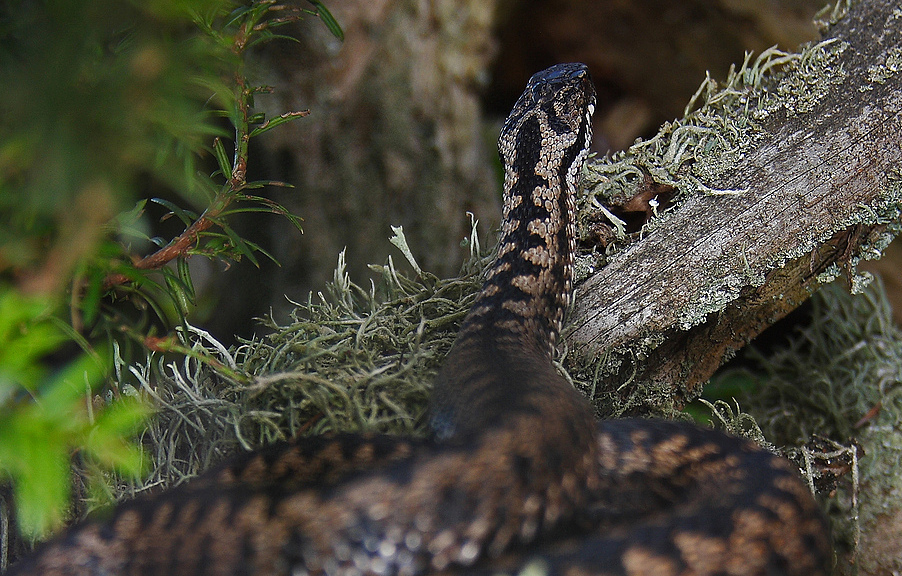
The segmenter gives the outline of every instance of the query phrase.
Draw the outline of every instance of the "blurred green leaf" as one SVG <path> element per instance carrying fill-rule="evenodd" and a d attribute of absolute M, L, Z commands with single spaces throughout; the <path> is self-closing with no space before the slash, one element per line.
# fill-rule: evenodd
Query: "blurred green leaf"
<path fill-rule="evenodd" d="M 83 448 L 98 462 L 108 468 L 114 469 L 119 473 L 132 478 L 138 478 L 147 468 L 146 456 L 140 446 L 126 441 L 140 430 L 145 419 L 150 413 L 147 405 L 134 397 L 122 397 L 102 411 L 95 419 L 94 425 L 90 429 Z"/>
<path fill-rule="evenodd" d="M 65 517 L 70 495 L 70 458 L 79 449 L 89 450 L 103 464 L 133 474 L 141 470 L 141 452 L 127 441 L 148 411 L 136 398 L 96 408 L 91 404 L 93 391 L 100 388 L 111 365 L 110 355 L 95 349 L 84 350 L 65 363 L 47 361 L 48 356 L 58 352 L 62 345 L 75 339 L 84 348 L 88 342 L 51 314 L 56 306 L 48 297 L 24 297 L 9 286 L 0 287 L 0 409 L 0 476 L 12 479 L 20 526 L 25 533 L 36 537 L 59 525 Z"/>
<path fill-rule="evenodd" d="M 213 146 L 213 151 L 218 163 L 220 172 L 223 177 L 227 179 L 231 177 L 231 163 L 221 139 L 215 138 Z"/>
<path fill-rule="evenodd" d="M 15 420 L 4 422 L 0 427 L 0 468 L 5 476 L 13 479 L 18 518 L 23 533 L 33 536 L 44 535 L 52 528 L 60 525 L 64 518 L 70 492 L 69 471 L 69 452 L 60 430 L 55 429 L 52 424 L 30 414 L 19 414 Z"/>
<path fill-rule="evenodd" d="M 161 198 L 151 198 L 150 201 L 165 207 L 171 211 L 171 213 L 178 217 L 186 227 L 191 225 L 199 217 L 196 213 L 183 209 L 172 202 Z"/>
<path fill-rule="evenodd" d="M 52 324 L 48 322 L 37 322 L 36 319 L 46 316 L 54 308 L 54 303 L 46 299 L 25 297 L 8 287 L 0 287 L 0 385 L 5 387 L 17 385 L 32 391 L 36 389 L 47 370 L 39 361 L 44 356 L 55 350 L 68 340 L 67 336 Z"/>
<path fill-rule="evenodd" d="M 342 31 L 322 2 L 311 2 L 316 10 L 276 10 L 270 0 L 50 0 L 42 2 L 13 1 L 0 6 L 0 106 L 4 112 L 0 125 L 0 309 L 0 476 L 12 482 L 21 529 L 30 536 L 43 534 L 64 520 L 70 499 L 70 470 L 76 453 L 91 495 L 111 494 L 102 477 L 111 471 L 133 477 L 142 471 L 145 456 L 131 440 L 148 411 L 139 399 L 124 396 L 108 381 L 113 363 L 106 350 L 143 346 L 156 351 L 196 357 L 214 367 L 218 361 L 176 344 L 167 344 L 174 323 L 185 325 L 198 299 L 186 256 L 193 254 L 236 260 L 244 257 L 256 266 L 259 253 L 274 260 L 260 245 L 240 237 L 225 220 L 226 215 L 263 211 L 286 216 L 300 231 L 300 219 L 267 198 L 243 195 L 242 189 L 285 184 L 259 181 L 244 183 L 242 170 L 232 179 L 232 166 L 248 166 L 246 140 L 305 114 L 294 111 L 268 120 L 254 108 L 254 95 L 271 93 L 269 87 L 252 85 L 245 71 L 244 51 L 259 43 L 289 38 L 272 30 L 306 14 L 316 14 L 339 39 Z M 178 258 L 144 258 L 148 252 L 170 245 L 172 239 L 158 236 L 147 214 L 147 201 L 162 206 L 189 228 L 203 210 L 215 227 L 200 231 Z M 115 371 L 126 373 L 127 360 L 118 359 Z M 231 119 L 234 130 L 227 134 L 224 119 Z M 210 173 L 213 160 L 222 178 Z"/>
<path fill-rule="evenodd" d="M 89 325 L 93 324 L 98 320 L 98 316 L 100 309 L 101 300 L 104 295 L 103 285 L 102 280 L 99 275 L 95 275 L 90 278 L 84 294 L 82 298 L 83 321 Z"/>
<path fill-rule="evenodd" d="M 344 33 L 340 26 L 333 16 L 320 0 L 308 0 L 316 9 L 316 13 L 331 33 L 338 39 L 342 41 L 344 40 Z"/>

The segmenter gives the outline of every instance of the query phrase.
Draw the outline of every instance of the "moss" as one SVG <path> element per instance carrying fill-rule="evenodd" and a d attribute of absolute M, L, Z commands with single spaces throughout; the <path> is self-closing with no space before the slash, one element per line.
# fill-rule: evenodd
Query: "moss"
<path fill-rule="evenodd" d="M 364 288 L 349 280 L 342 253 L 332 282 L 321 292 L 298 305 L 285 325 L 268 318 L 261 320 L 270 333 L 228 350 L 204 331 L 189 327 L 181 336 L 195 353 L 177 364 L 157 357 L 140 366 L 120 367 L 120 390 L 140 389 L 156 403 L 158 411 L 143 439 L 155 465 L 152 476 L 140 487 L 122 487 L 128 492 L 181 482 L 238 449 L 250 450 L 273 441 L 301 434 L 319 434 L 331 431 L 362 431 L 412 435 L 424 433 L 422 419 L 435 373 L 454 340 L 459 323 L 468 310 L 491 256 L 480 251 L 474 223 L 469 241 L 472 252 L 459 277 L 443 280 L 423 272 L 414 280 L 398 274 L 390 257 L 386 265 L 371 267 L 380 273 L 381 281 Z M 391 241 L 412 261 L 401 229 Z"/>
<path fill-rule="evenodd" d="M 615 229 L 613 241 L 599 254 L 594 246 L 577 256 L 576 280 L 580 281 L 605 264 L 610 256 L 661 226 L 667 226 L 670 216 L 683 200 L 693 194 L 726 195 L 743 194 L 743 189 L 718 189 L 712 184 L 734 167 L 769 134 L 764 125 L 776 114 L 804 114 L 826 95 L 829 86 L 843 81 L 847 75 L 836 62 L 849 45 L 839 40 L 828 40 L 806 47 L 795 55 L 772 48 L 755 57 L 748 53 L 739 67 L 731 67 L 724 82 L 720 84 L 708 75 L 685 108 L 685 118 L 664 124 L 655 136 L 645 141 L 638 141 L 626 151 L 588 162 L 583 172 L 583 180 L 587 193 L 578 202 L 580 222 L 611 222 Z M 607 416 L 652 411 L 658 415 L 671 416 L 678 413 L 671 400 L 671 391 L 651 383 L 631 382 L 630 388 L 598 399 L 599 410 Z M 731 277 L 718 279 L 718 284 L 700 292 L 695 304 L 680 321 L 681 328 L 686 330 L 705 320 L 712 313 L 719 312 L 747 286 L 760 286 L 766 279 L 747 266 Z M 655 213 L 636 234 L 627 235 L 621 223 L 604 205 L 623 205 L 648 185 L 649 180 L 674 191 L 668 207 Z M 659 344 L 661 335 L 649 335 L 648 341 L 637 347 L 614 350 L 591 366 L 581 367 L 578 378 L 587 390 L 593 390 L 599 378 L 622 382 L 629 377 L 622 373 Z M 800 241 L 796 256 L 809 253 L 827 238 L 811 238 Z M 584 226 L 579 237 L 588 238 L 588 229 Z"/>
<path fill-rule="evenodd" d="M 766 136 L 765 123 L 774 114 L 806 114 L 824 98 L 832 85 L 842 83 L 847 76 L 837 60 L 848 47 L 847 43 L 834 39 L 807 46 L 800 53 L 786 53 L 771 47 L 756 57 L 749 53 L 739 67 L 731 67 L 724 82 L 720 84 L 708 75 L 686 106 L 684 118 L 664 124 L 656 135 L 608 158 L 590 161 L 582 173 L 587 194 L 579 201 L 580 221 L 608 220 L 621 230 L 617 237 L 619 244 L 623 245 L 666 223 L 668 214 L 685 197 L 698 193 L 717 195 L 742 194 L 743 189 L 718 189 L 709 185 L 734 167 Z M 673 187 L 677 192 L 672 205 L 647 223 L 641 232 L 630 239 L 622 231 L 622 226 L 603 206 L 613 204 L 622 204 L 637 193 L 649 176 L 658 184 Z M 603 257 L 596 265 L 604 265 Z"/>
<path fill-rule="evenodd" d="M 868 80 L 872 83 L 882 84 L 897 74 L 902 70 L 902 47 L 890 47 L 884 62 L 878 65 L 873 65 L 868 68 Z M 902 18 L 902 12 L 898 8 L 893 14 L 893 19 L 896 20 Z M 865 85 L 860 88 L 862 91 L 872 89 L 871 86 Z"/>
<path fill-rule="evenodd" d="M 852 437 L 856 430 L 855 424 L 879 402 L 883 408 L 883 417 L 894 423 L 902 423 L 902 389 L 895 391 L 895 385 L 902 382 L 902 333 L 895 325 L 881 284 L 878 280 L 854 297 L 837 284 L 826 287 L 812 299 L 813 311 L 811 323 L 789 338 L 787 345 L 765 358 L 750 349 L 750 355 L 761 369 L 759 391 L 754 397 L 762 426 L 781 443 L 790 444 L 806 440 L 815 434 L 841 439 Z"/>
<path fill-rule="evenodd" d="M 603 253 L 592 244 L 578 256 L 577 282 L 605 265 L 611 256 L 660 227 L 670 226 L 669 219 L 685 198 L 695 195 L 743 195 L 744 189 L 719 189 L 716 183 L 789 118 L 809 115 L 836 85 L 849 81 L 840 59 L 850 45 L 836 38 L 803 47 L 801 51 L 792 55 L 772 48 L 755 57 L 748 53 L 740 66 L 731 68 L 722 84 L 707 76 L 686 107 L 684 118 L 664 124 L 655 136 L 611 157 L 589 161 L 582 174 L 587 193 L 578 204 L 581 222 L 610 222 L 614 229 Z M 898 177 L 892 178 L 873 207 L 864 207 L 827 229 L 813 230 L 808 237 L 801 237 L 768 269 L 775 269 L 792 260 L 810 255 L 840 230 L 858 224 L 887 226 L 884 233 L 850 256 L 847 271 L 834 266 L 817 276 L 819 283 L 828 283 L 845 272 L 851 272 L 854 291 L 863 290 L 871 278 L 853 271 L 860 259 L 878 259 L 885 245 L 899 232 L 898 218 L 902 195 Z M 686 331 L 722 311 L 746 289 L 763 285 L 767 270 L 739 265 L 694 295 L 693 305 L 682 312 L 678 328 Z M 650 335 L 646 341 L 610 352 L 590 366 L 580 367 L 579 379 L 589 391 L 600 378 L 622 383 L 629 380 L 630 366 L 654 350 L 660 342 L 660 335 Z M 673 413 L 668 390 L 658 390 L 653 383 L 629 382 L 635 390 L 600 398 L 605 416 L 651 410 L 664 416 Z M 648 194 L 649 181 L 657 188 L 674 190 L 667 209 L 657 209 L 637 233 L 627 234 L 625 224 L 604 206 L 622 206 L 641 193 Z M 837 20 L 848 7 L 840 1 L 829 17 Z M 594 229 L 584 226 L 580 237 L 587 240 Z"/>

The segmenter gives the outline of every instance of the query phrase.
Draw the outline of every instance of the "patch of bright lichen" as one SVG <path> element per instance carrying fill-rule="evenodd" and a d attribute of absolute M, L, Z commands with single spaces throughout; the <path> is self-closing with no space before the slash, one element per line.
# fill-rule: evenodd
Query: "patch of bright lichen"
<path fill-rule="evenodd" d="M 227 454 L 302 434 L 319 434 L 332 431 L 375 432 L 417 436 L 425 431 L 422 419 L 434 375 L 455 338 L 459 322 L 469 309 L 491 255 L 481 252 L 474 225 L 469 242 L 472 252 L 459 277 L 442 280 L 424 272 L 412 279 L 397 273 L 390 258 L 386 265 L 374 267 L 382 279 L 365 289 L 349 279 L 341 256 L 332 282 L 320 293 L 299 304 L 286 325 L 269 318 L 262 320 L 270 332 L 229 350 L 205 332 L 190 327 L 181 337 L 194 350 L 179 365 L 158 357 L 123 371 L 123 378 L 154 400 L 159 410 L 144 438 L 156 467 L 143 487 L 174 484 L 197 474 Z M 410 260 L 403 234 L 399 229 L 393 241 Z"/>
<path fill-rule="evenodd" d="M 886 57 L 883 63 L 873 65 L 868 68 L 868 80 L 873 83 L 883 84 L 890 78 L 902 71 L 902 47 L 895 46 L 889 49 Z"/>
<path fill-rule="evenodd" d="M 847 75 L 837 60 L 848 47 L 845 42 L 832 39 L 805 47 L 800 53 L 787 53 L 771 47 L 756 57 L 748 53 L 739 67 L 731 67 L 724 82 L 718 82 L 708 74 L 688 103 L 683 118 L 665 123 L 654 137 L 634 144 L 627 150 L 602 159 L 590 160 L 582 173 L 587 194 L 579 201 L 580 221 L 611 221 L 620 246 L 630 242 L 623 230 L 623 225 L 603 206 L 622 203 L 636 194 L 647 178 L 676 190 L 673 207 L 690 194 L 730 195 L 743 193 L 742 189 L 718 189 L 711 184 L 739 163 L 749 151 L 767 135 L 763 125 L 774 114 L 804 114 L 810 112 L 834 84 L 842 83 Z M 666 222 L 667 211 L 663 211 L 645 225 L 643 234 Z"/>
<path fill-rule="evenodd" d="M 579 205 L 581 222 L 611 221 L 616 241 L 606 246 L 603 254 L 585 252 L 578 257 L 579 273 L 586 276 L 604 265 L 611 254 L 667 223 L 680 201 L 694 194 L 739 195 L 745 191 L 718 189 L 716 183 L 787 118 L 807 114 L 837 85 L 848 78 L 839 58 L 850 46 L 841 40 L 831 39 L 806 47 L 797 54 L 788 54 L 772 48 L 756 57 L 748 54 L 740 66 L 732 68 L 722 84 L 707 76 L 685 109 L 686 117 L 663 125 L 656 136 L 612 157 L 588 162 L 583 175 L 588 192 Z M 652 335 L 644 342 L 631 342 L 628 347 L 610 351 L 589 366 L 581 367 L 576 378 L 589 393 L 597 389 L 597 381 L 617 382 L 617 391 L 605 391 L 606 397 L 598 399 L 601 413 L 612 416 L 647 412 L 668 416 L 676 411 L 670 399 L 672 391 L 631 377 L 634 368 L 660 342 Z M 877 259 L 886 243 L 897 234 L 902 190 L 897 178 L 890 178 L 880 200 L 870 207 L 863 206 L 845 221 L 836 221 L 831 231 L 822 230 L 787 247 L 782 260 L 771 263 L 773 268 L 811 254 L 837 231 L 859 224 L 885 226 L 885 232 L 853 254 L 844 255 L 849 269 L 831 269 L 817 278 L 823 284 L 842 273 L 850 272 L 855 291 L 864 289 L 870 278 L 853 270 L 861 259 Z M 711 287 L 694 294 L 692 306 L 681 312 L 679 328 L 686 330 L 724 309 L 725 305 L 736 300 L 744 288 L 763 284 L 766 270 L 739 267 L 719 276 Z M 647 192 L 648 179 L 677 191 L 669 208 L 657 212 L 638 232 L 627 236 L 624 225 L 602 204 L 621 205 L 639 191 Z"/>

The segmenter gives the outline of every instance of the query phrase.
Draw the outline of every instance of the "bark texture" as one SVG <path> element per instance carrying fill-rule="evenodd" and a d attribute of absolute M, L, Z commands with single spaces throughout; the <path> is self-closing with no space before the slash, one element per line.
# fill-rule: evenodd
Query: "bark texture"
<path fill-rule="evenodd" d="M 665 187 L 652 168 L 635 190 L 651 185 L 667 188 L 694 190 L 679 204 L 648 224 L 646 230 L 577 288 L 568 347 L 583 365 L 602 358 L 606 365 L 593 371 L 613 376 L 595 390 L 598 399 L 624 393 L 624 383 L 669 391 L 674 405 L 681 406 L 734 351 L 803 302 L 823 282 L 836 276 L 836 265 L 856 281 L 852 268 L 861 256 L 877 257 L 888 235 L 887 225 L 898 218 L 900 195 L 899 165 L 902 153 L 902 17 L 894 2 L 880 0 L 858 3 L 827 35 L 835 40 L 823 49 L 833 52 L 820 69 L 814 63 L 818 57 L 804 55 L 782 75 L 749 89 L 743 96 L 749 120 L 729 124 L 742 141 L 712 160 L 702 153 L 673 163 L 679 129 L 672 129 L 664 160 L 677 167 L 659 172 L 673 180 Z M 707 162 L 720 161 L 718 170 L 698 169 Z"/>
<path fill-rule="evenodd" d="M 456 274 L 466 253 L 459 245 L 471 230 L 466 211 L 473 212 L 487 224 L 496 226 L 500 205 L 500 179 L 493 165 L 494 142 L 484 132 L 479 96 L 494 51 L 492 34 L 495 1 L 451 0 L 424 2 L 413 0 L 334 0 L 328 5 L 345 28 L 345 43 L 339 44 L 314 21 L 298 36 L 310 44 L 300 50 L 290 45 L 265 55 L 277 97 L 265 100 L 274 110 L 311 109 L 310 117 L 269 133 L 262 142 L 270 165 L 266 175 L 296 184 L 299 189 L 281 195 L 282 204 L 305 219 L 305 237 L 299 238 L 283 225 L 271 232 L 274 248 L 285 268 L 272 273 L 271 294 L 302 298 L 331 279 L 338 253 L 347 246 L 348 271 L 358 280 L 369 275 L 367 263 L 384 263 L 387 254 L 397 254 L 389 243 L 392 226 L 402 226 L 422 269 L 444 276 Z"/>

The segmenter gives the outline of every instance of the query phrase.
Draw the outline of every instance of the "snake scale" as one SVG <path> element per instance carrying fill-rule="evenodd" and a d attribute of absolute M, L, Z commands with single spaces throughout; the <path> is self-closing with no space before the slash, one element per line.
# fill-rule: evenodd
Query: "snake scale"
<path fill-rule="evenodd" d="M 595 422 L 589 403 L 554 369 L 552 351 L 570 295 L 575 232 L 574 207 L 577 177 L 590 143 L 595 91 L 584 64 L 561 64 L 534 75 L 503 126 L 499 146 L 505 171 L 504 219 L 498 255 L 436 380 L 429 418 L 434 434 L 430 441 L 354 434 L 298 439 L 237 457 L 182 487 L 122 504 L 105 516 L 79 523 L 11 569 L 15 576 L 242 575 L 543 574 L 592 575 L 827 575 L 832 556 L 827 528 L 813 499 L 790 463 L 746 441 L 684 423 L 638 420 Z"/>

